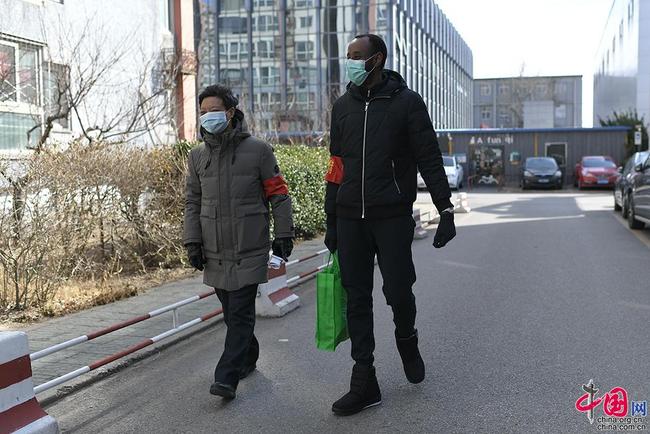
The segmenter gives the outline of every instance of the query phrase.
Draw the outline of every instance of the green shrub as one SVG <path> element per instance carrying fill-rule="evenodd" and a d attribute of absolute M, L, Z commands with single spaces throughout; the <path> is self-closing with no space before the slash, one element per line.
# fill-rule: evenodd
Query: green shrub
<path fill-rule="evenodd" d="M 325 190 L 324 176 L 327 169 L 329 154 L 326 148 L 320 147 L 310 147 L 302 145 L 274 145 L 276 159 L 289 186 L 289 191 L 292 198 L 294 223 L 296 231 L 296 236 L 303 238 L 311 238 L 324 231 L 326 218 L 324 210 Z"/>

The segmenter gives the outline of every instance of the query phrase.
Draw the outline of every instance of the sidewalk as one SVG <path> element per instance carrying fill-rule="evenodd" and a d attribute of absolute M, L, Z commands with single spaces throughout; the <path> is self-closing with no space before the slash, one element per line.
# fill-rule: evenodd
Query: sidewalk
<path fill-rule="evenodd" d="M 202 274 L 196 271 L 196 277 L 167 284 L 150 289 L 136 296 L 50 320 L 20 329 L 28 334 L 31 353 L 65 341 L 147 313 L 156 309 L 211 290 L 202 283 Z M 32 363 L 34 385 L 38 385 L 92 363 L 173 328 L 171 311 L 161 315 L 45 357 Z M 145 348 L 125 358 L 43 393 L 37 397 L 41 400 L 55 395 L 57 389 L 84 382 L 95 375 L 106 372 L 130 359 L 136 358 L 142 354 L 153 351 L 177 339 L 181 339 L 199 329 L 212 326 L 221 319 L 221 315 L 202 324 Z M 220 307 L 219 300 L 215 295 L 203 299 L 178 309 L 179 324 L 195 319 Z M 311 255 L 324 248 L 322 237 L 296 245 L 290 259 L 298 259 Z M 291 267 L 288 272 L 288 277 L 311 270 L 322 264 L 327 259 L 322 256 Z"/>

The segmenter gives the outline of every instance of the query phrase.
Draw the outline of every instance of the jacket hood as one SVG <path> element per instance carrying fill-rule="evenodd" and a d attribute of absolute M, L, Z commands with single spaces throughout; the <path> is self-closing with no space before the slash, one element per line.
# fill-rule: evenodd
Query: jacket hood
<path fill-rule="evenodd" d="M 394 71 L 385 68 L 382 72 L 382 81 L 375 87 L 370 90 L 370 97 L 385 96 L 391 96 L 402 91 L 402 90 L 407 89 L 407 84 L 401 75 Z M 354 98 L 365 100 L 368 96 L 368 90 L 362 86 L 358 86 L 351 82 L 349 82 L 347 86 L 347 90 Z"/>

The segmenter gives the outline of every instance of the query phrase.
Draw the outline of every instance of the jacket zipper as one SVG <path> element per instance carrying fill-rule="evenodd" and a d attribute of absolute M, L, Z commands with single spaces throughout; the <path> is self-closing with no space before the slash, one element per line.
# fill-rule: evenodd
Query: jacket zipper
<path fill-rule="evenodd" d="M 394 160 L 391 160 L 393 177 L 394 182 L 397 189 L 399 195 L 400 194 L 401 196 L 401 191 L 397 182 L 396 178 L 395 165 Z"/>
<path fill-rule="evenodd" d="M 370 100 L 365 102 L 364 128 L 363 136 L 362 153 L 362 213 L 361 218 L 364 219 L 365 217 L 365 156 L 367 128 L 368 109 L 370 104 Z M 370 97 L 370 90 L 368 90 L 368 97 Z"/>

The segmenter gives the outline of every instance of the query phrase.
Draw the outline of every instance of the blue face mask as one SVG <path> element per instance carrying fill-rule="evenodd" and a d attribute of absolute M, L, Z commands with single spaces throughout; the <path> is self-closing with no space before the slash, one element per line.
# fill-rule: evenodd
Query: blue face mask
<path fill-rule="evenodd" d="M 227 127 L 229 122 L 226 115 L 226 111 L 215 111 L 211 112 L 208 112 L 200 116 L 200 123 L 203 128 L 210 133 L 216 135 L 222 133 Z"/>
<path fill-rule="evenodd" d="M 358 86 L 361 86 L 369 76 L 371 72 L 373 72 L 376 66 L 370 71 L 366 71 L 366 63 L 378 53 L 372 56 L 365 60 L 346 59 L 346 69 L 347 75 L 351 82 Z"/>

